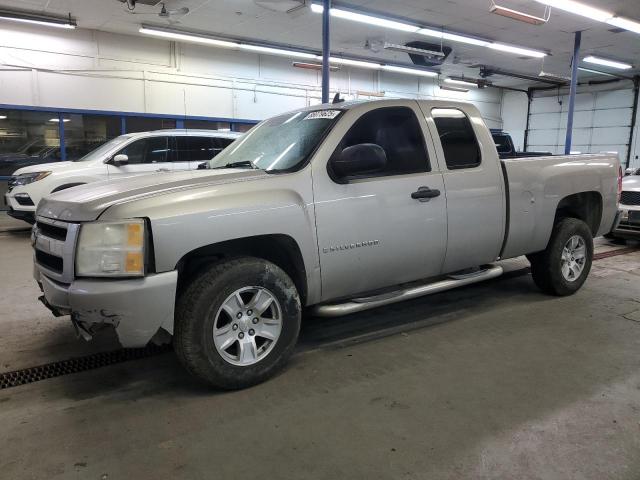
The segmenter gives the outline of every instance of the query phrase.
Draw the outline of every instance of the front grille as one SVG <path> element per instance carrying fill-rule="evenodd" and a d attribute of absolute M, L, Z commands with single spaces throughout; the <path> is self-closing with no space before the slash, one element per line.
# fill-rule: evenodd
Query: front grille
<path fill-rule="evenodd" d="M 38 216 L 33 230 L 32 241 L 35 252 L 35 264 L 46 275 L 56 281 L 63 283 L 71 283 L 74 277 L 74 259 L 75 245 L 80 225 L 76 223 L 70 223 Z"/>
<path fill-rule="evenodd" d="M 64 241 L 66 240 L 67 233 L 67 229 L 63 227 L 53 225 L 39 221 L 36 224 L 39 231 L 45 236 L 59 240 Z"/>
<path fill-rule="evenodd" d="M 624 205 L 640 205 L 640 191 L 636 192 L 637 191 L 621 191 L 620 203 Z"/>
<path fill-rule="evenodd" d="M 36 250 L 35 254 L 37 262 L 48 269 L 56 273 L 61 274 L 63 273 L 63 259 L 59 257 L 49 254 L 40 250 Z"/>

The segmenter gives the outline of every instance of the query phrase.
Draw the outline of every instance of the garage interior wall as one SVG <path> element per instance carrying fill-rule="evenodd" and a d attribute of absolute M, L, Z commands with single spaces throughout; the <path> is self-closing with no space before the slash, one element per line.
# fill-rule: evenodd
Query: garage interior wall
<path fill-rule="evenodd" d="M 81 29 L 55 32 L 31 26 L 14 25 L 4 28 L 0 40 L 0 104 L 133 112 L 259 120 L 274 114 L 320 102 L 321 73 L 317 71 L 294 68 L 290 59 L 172 42 L 138 36 L 122 35 Z M 378 98 L 366 96 L 372 92 L 385 92 L 385 97 L 420 98 L 445 98 L 471 101 L 480 109 L 491 128 L 501 128 L 501 91 L 497 89 L 473 90 L 467 93 L 441 91 L 432 79 L 375 71 L 344 68 L 332 74 L 331 92 L 339 91 L 344 98 Z"/>
<path fill-rule="evenodd" d="M 633 122 L 634 90 L 633 81 L 621 81 L 613 84 L 580 86 L 576 98 L 572 146 L 572 151 L 584 153 L 618 152 L 622 165 L 626 164 Z M 564 153 L 568 105 L 568 92 L 566 88 L 534 91 L 531 103 L 528 135 L 526 149 L 530 151 L 549 151 L 555 154 Z M 524 145 L 524 139 L 520 140 L 524 133 L 523 125 L 526 125 L 527 95 L 516 92 L 504 92 L 502 117 L 517 146 Z M 632 147 L 631 166 L 640 166 L 639 161 L 636 157 L 639 152 L 632 152 L 638 141 L 634 138 Z M 633 137 L 637 137 L 637 129 Z"/>

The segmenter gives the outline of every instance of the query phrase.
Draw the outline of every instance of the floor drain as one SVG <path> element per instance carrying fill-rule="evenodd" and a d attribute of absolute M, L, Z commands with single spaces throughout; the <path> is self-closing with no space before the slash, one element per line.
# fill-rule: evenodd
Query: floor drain
<path fill-rule="evenodd" d="M 171 351 L 171 345 L 158 346 L 151 345 L 143 348 L 127 348 L 114 351 L 97 353 L 82 357 L 75 358 L 10 372 L 0 373 L 0 389 L 10 388 L 64 375 L 90 370 L 127 361 L 140 359 L 165 353 Z"/>

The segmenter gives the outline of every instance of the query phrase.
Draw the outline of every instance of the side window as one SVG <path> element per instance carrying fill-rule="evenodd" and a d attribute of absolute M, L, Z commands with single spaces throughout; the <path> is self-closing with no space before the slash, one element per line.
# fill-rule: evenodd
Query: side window
<path fill-rule="evenodd" d="M 433 108 L 431 112 L 436 125 L 444 153 L 445 159 L 448 169 L 458 169 L 473 168 L 479 166 L 481 162 L 481 155 L 478 143 L 470 121 L 464 112 L 460 110 L 451 108 Z"/>
<path fill-rule="evenodd" d="M 217 155 L 234 141 L 234 139 L 232 138 L 212 138 L 213 148 L 213 158 Z"/>
<path fill-rule="evenodd" d="M 387 164 L 383 171 L 377 172 L 374 176 L 387 176 L 430 171 L 430 167 L 423 133 L 417 118 L 413 110 L 407 107 L 383 107 L 364 114 L 357 120 L 347 133 L 338 147 L 338 151 L 359 144 L 376 144 L 384 149 L 387 159 Z"/>
<path fill-rule="evenodd" d="M 117 153 L 128 155 L 130 165 L 137 164 L 158 163 L 162 163 L 167 161 L 169 151 L 168 144 L 168 137 L 159 136 L 157 137 L 151 137 L 138 140 L 130 144 Z"/>

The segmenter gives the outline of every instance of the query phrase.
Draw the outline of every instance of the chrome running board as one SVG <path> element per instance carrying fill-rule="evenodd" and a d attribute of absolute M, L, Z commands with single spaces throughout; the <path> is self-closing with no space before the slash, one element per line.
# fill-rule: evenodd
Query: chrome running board
<path fill-rule="evenodd" d="M 416 286 L 412 286 L 405 289 L 366 297 L 354 298 L 343 303 L 324 304 L 315 306 L 312 311 L 315 316 L 324 317 L 333 317 L 346 315 L 419 297 L 448 290 L 498 277 L 503 273 L 503 267 L 493 265 L 473 273 L 458 275 L 452 274 L 446 279 Z"/>

